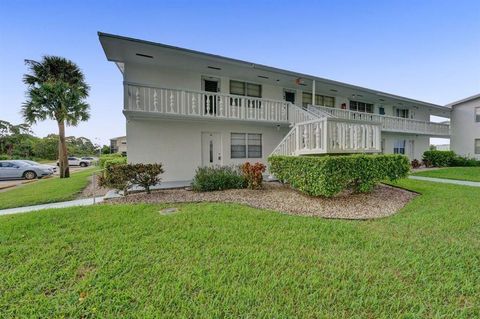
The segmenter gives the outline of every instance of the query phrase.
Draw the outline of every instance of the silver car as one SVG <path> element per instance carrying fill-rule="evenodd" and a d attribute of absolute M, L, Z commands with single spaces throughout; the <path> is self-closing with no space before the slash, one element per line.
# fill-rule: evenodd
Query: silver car
<path fill-rule="evenodd" d="M 41 165 L 32 165 L 28 164 L 23 161 L 19 160 L 2 160 L 0 163 L 0 180 L 9 179 L 22 179 L 22 178 L 30 180 L 32 179 L 45 177 L 53 174 L 53 170 L 46 167 L 42 167 Z"/>
<path fill-rule="evenodd" d="M 48 169 L 51 169 L 55 173 L 57 169 L 57 166 L 45 164 L 41 164 L 37 162 L 30 160 L 18 160 L 24 162 L 30 165 L 44 167 Z"/>

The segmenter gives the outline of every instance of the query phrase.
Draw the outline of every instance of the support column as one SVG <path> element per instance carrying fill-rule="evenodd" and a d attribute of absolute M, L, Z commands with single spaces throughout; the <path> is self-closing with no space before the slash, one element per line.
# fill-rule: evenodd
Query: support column
<path fill-rule="evenodd" d="M 312 80 L 312 105 L 316 105 L 315 97 L 316 85 L 316 81 L 314 80 Z"/>

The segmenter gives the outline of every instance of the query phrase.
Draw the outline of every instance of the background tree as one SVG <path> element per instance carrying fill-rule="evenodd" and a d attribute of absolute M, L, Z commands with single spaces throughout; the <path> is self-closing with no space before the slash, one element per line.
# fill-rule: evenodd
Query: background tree
<path fill-rule="evenodd" d="M 10 157 L 29 157 L 32 153 L 33 144 L 37 138 L 33 136 L 29 125 L 23 123 L 15 125 L 7 121 L 0 120 L 0 154 L 4 154 Z"/>
<path fill-rule="evenodd" d="M 110 154 L 111 150 L 110 146 L 108 145 L 103 145 L 101 149 L 101 154 Z"/>
<path fill-rule="evenodd" d="M 84 101 L 88 97 L 89 87 L 85 81 L 85 77 L 79 67 L 73 62 L 62 57 L 52 56 L 44 56 L 40 62 L 29 60 L 24 60 L 29 69 L 29 73 L 25 74 L 23 80 L 28 87 L 26 92 L 27 100 L 22 107 L 22 114 L 25 120 L 31 124 L 48 119 L 56 120 L 58 126 L 59 136 L 58 145 L 60 178 L 69 177 L 69 170 L 67 156 L 67 148 L 65 136 L 65 125 L 76 126 L 79 122 L 88 120 L 89 116 L 89 105 Z"/>

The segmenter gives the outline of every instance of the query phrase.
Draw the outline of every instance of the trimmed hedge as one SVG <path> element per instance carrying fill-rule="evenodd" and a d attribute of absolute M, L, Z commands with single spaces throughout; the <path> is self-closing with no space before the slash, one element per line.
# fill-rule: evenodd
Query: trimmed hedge
<path fill-rule="evenodd" d="M 455 152 L 451 151 L 447 151 L 429 150 L 430 151 L 425 151 L 422 158 L 423 162 L 426 167 L 446 167 L 451 166 L 456 157 L 456 156 Z"/>
<path fill-rule="evenodd" d="M 112 166 L 118 165 L 127 164 L 127 158 L 125 157 L 113 157 L 115 158 L 108 159 L 104 161 L 103 162 L 102 164 L 104 169 L 106 169 Z"/>
<path fill-rule="evenodd" d="M 125 158 L 125 164 L 126 162 L 126 157 L 125 157 L 120 154 L 115 153 L 113 154 L 107 154 L 101 155 L 101 157 L 99 159 L 99 165 L 101 168 L 105 168 L 105 162 L 112 160 L 121 158 Z"/>
<path fill-rule="evenodd" d="M 191 185 L 193 190 L 198 191 L 213 191 L 229 189 L 238 189 L 246 187 L 246 181 L 237 168 L 229 166 L 219 166 L 215 167 L 201 167 L 197 168 L 193 181 Z"/>
<path fill-rule="evenodd" d="M 270 171 L 274 176 L 280 180 L 290 184 L 290 186 L 306 194 L 313 196 L 323 196 L 330 197 L 335 195 L 346 189 L 351 188 L 357 192 L 370 192 L 376 184 L 383 180 L 388 180 L 393 181 L 407 176 L 410 169 L 410 164 L 408 158 L 403 155 L 348 155 L 346 156 L 323 156 L 319 157 L 309 156 L 275 156 L 269 157 Z"/>

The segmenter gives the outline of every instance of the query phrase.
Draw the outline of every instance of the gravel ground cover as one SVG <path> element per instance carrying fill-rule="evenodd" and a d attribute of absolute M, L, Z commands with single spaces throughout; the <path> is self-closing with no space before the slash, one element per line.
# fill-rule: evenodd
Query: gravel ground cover
<path fill-rule="evenodd" d="M 144 193 L 129 195 L 125 198 L 114 199 L 108 202 L 121 203 L 170 203 L 193 202 L 221 202 L 245 204 L 252 207 L 268 209 L 295 215 L 316 216 L 327 218 L 352 219 L 369 219 L 389 216 L 397 212 L 417 195 L 413 192 L 385 185 L 378 185 L 371 194 L 362 194 L 343 193 L 333 198 L 310 197 L 277 182 L 264 183 L 264 188 L 260 190 L 239 189 L 222 191 L 206 192 L 195 192 L 183 189 L 166 190 L 156 191 L 149 195 Z"/>

